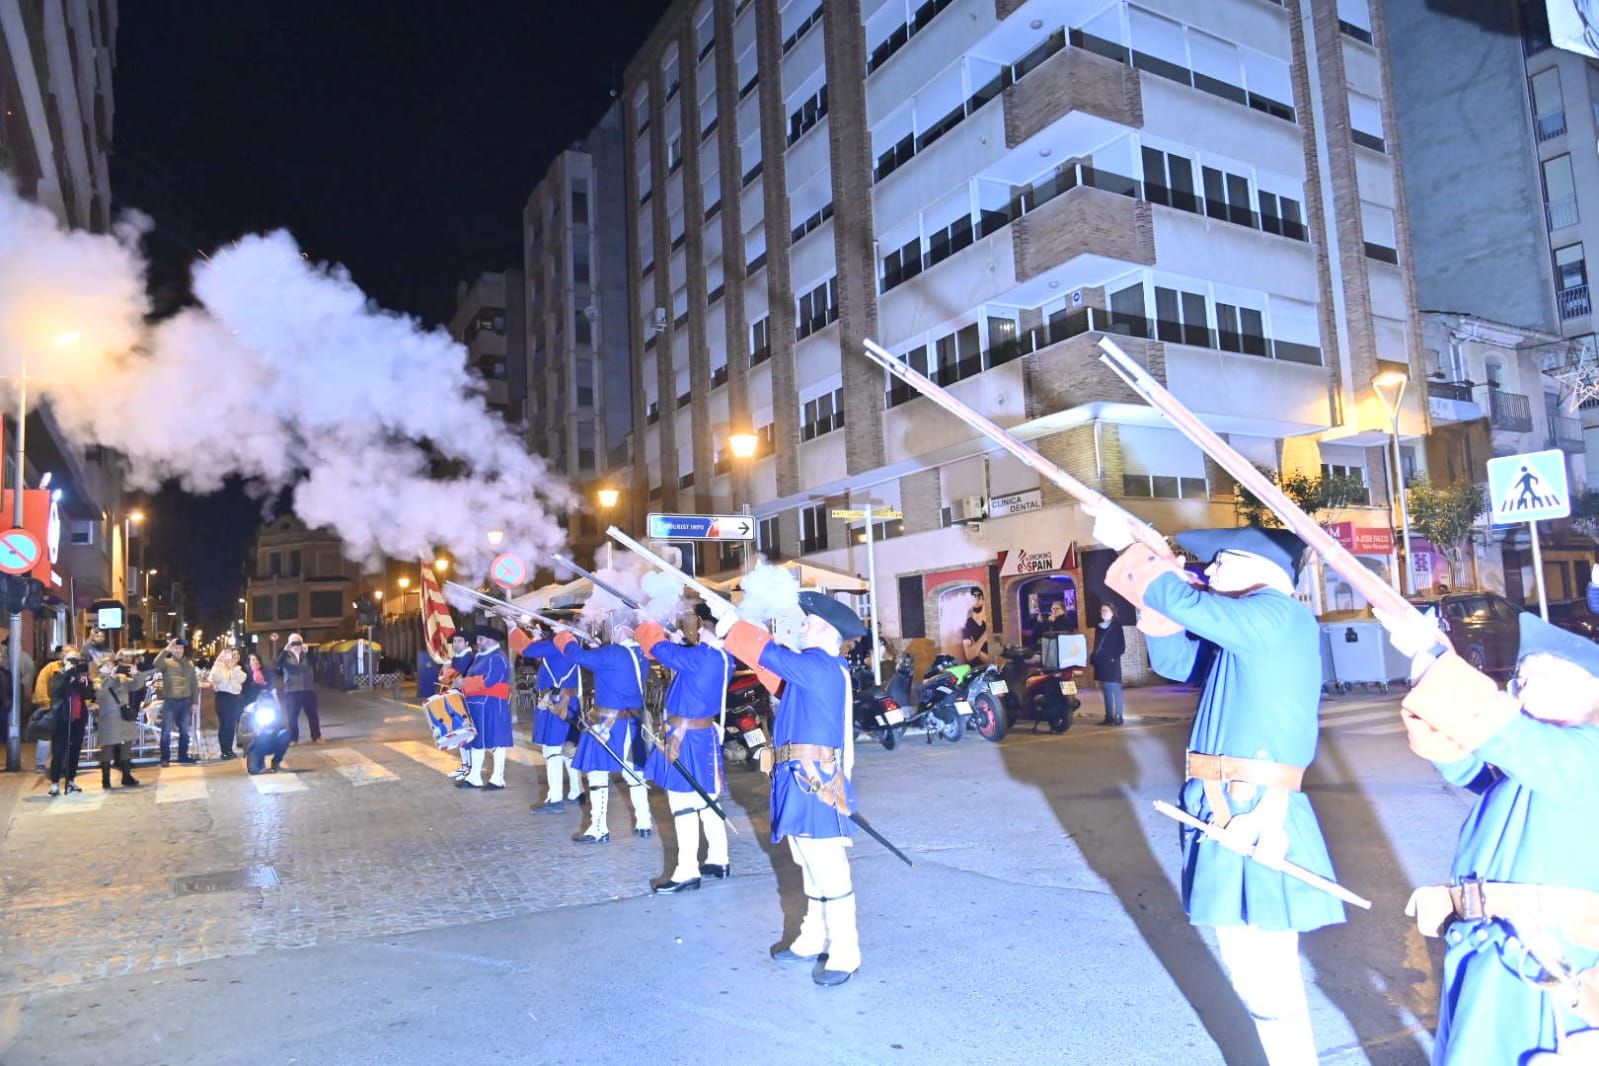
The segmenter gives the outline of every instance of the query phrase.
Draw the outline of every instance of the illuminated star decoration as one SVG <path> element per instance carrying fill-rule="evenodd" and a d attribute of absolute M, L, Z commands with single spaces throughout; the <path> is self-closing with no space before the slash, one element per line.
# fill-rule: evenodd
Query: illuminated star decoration
<path fill-rule="evenodd" d="M 1586 401 L 1599 399 L 1599 345 L 1584 345 L 1573 353 L 1572 360 L 1565 369 L 1549 375 L 1562 383 L 1568 409 L 1575 413 Z"/>

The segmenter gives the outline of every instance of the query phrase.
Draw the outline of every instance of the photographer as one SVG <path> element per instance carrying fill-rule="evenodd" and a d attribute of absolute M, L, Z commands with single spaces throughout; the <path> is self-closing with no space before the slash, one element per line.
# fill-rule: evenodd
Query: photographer
<path fill-rule="evenodd" d="M 98 711 L 96 719 L 99 744 L 102 790 L 110 791 L 113 764 L 120 772 L 122 786 L 135 787 L 141 784 L 132 774 L 132 748 L 137 739 L 135 696 L 143 692 L 147 676 L 135 671 L 131 651 L 116 652 L 115 661 L 103 658 L 99 665 Z"/>
<path fill-rule="evenodd" d="M 183 763 L 196 763 L 200 761 L 189 754 L 191 718 L 193 708 L 200 695 L 201 684 L 197 668 L 185 657 L 189 645 L 182 637 L 173 639 L 156 658 L 153 665 L 161 673 L 163 702 L 160 744 L 161 766 L 170 766 L 171 732 L 174 726 L 179 730 L 178 762 Z"/>
<path fill-rule="evenodd" d="M 65 791 L 70 794 L 82 791 L 75 781 L 87 725 L 88 705 L 93 691 L 86 663 L 75 647 L 63 655 L 60 667 L 50 681 L 51 703 L 55 715 L 51 749 L 49 796 L 60 795 L 62 776 L 66 779 Z"/>

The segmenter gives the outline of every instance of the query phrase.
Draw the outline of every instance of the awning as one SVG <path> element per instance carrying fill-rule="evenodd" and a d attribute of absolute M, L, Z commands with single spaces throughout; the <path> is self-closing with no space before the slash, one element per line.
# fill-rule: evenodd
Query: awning
<path fill-rule="evenodd" d="M 796 575 L 800 587 L 835 592 L 867 593 L 869 584 L 862 578 L 817 565 L 796 561 L 787 561 L 775 565 Z M 725 593 L 741 589 L 742 575 L 720 582 L 704 582 L 714 588 Z"/>
<path fill-rule="evenodd" d="M 544 611 L 554 608 L 581 606 L 593 593 L 593 584 L 588 578 L 578 578 L 570 582 L 549 584 L 512 599 L 511 604 L 528 611 Z"/>

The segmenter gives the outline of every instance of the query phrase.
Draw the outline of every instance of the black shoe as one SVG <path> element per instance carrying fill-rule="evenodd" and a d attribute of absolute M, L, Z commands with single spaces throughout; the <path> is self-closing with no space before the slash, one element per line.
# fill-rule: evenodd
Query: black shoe
<path fill-rule="evenodd" d="M 161 759 L 159 764 L 161 768 L 165 768 L 170 767 L 171 763 L 170 759 L 164 758 Z"/>
<path fill-rule="evenodd" d="M 140 787 L 142 782 L 130 775 L 124 775 L 120 782 L 123 787 Z"/>
<path fill-rule="evenodd" d="M 644 828 L 635 828 L 634 833 L 635 837 L 640 838 L 650 838 L 653 834 L 653 829 L 646 827 Z"/>
<path fill-rule="evenodd" d="M 108 775 L 102 777 L 102 791 L 107 791 L 111 790 L 111 783 Z"/>
<path fill-rule="evenodd" d="M 530 813 L 549 815 L 554 814 L 559 814 L 564 812 L 564 802 L 559 801 L 551 803 L 535 804 L 530 805 Z"/>
<path fill-rule="evenodd" d="M 704 863 L 699 866 L 699 871 L 702 877 L 706 877 L 714 879 L 724 879 L 730 877 L 730 865 Z"/>
<path fill-rule="evenodd" d="M 233 759 L 237 757 L 236 753 L 231 751 L 221 753 L 219 757 L 220 760 L 225 761 Z"/>
<path fill-rule="evenodd" d="M 585 834 L 581 834 L 573 838 L 573 842 L 580 845 L 599 845 L 608 844 L 610 840 L 610 833 L 605 834 L 597 837 Z"/>
<path fill-rule="evenodd" d="M 826 969 L 819 961 L 812 974 L 813 982 L 819 986 L 830 987 L 840 985 L 848 981 L 856 971 L 842 971 Z"/>
<path fill-rule="evenodd" d="M 504 790 L 505 786 L 502 784 L 496 784 L 492 782 L 488 782 L 482 787 L 486 790 Z"/>
<path fill-rule="evenodd" d="M 481 785 L 472 783 L 468 780 L 463 778 L 455 783 L 455 787 L 460 788 L 467 788 L 480 789 L 484 787 Z"/>
<path fill-rule="evenodd" d="M 771 949 L 770 956 L 773 960 L 780 963 L 818 963 L 828 957 L 823 953 L 812 955 L 804 955 L 795 952 L 786 947 Z"/>
<path fill-rule="evenodd" d="M 697 877 L 681 882 L 668 879 L 660 882 L 651 883 L 652 894 L 673 894 L 701 889 L 702 879 Z"/>
<path fill-rule="evenodd" d="M 281 769 L 281 765 L 277 763 L 270 764 L 269 771 L 272 773 L 278 773 Z"/>
<path fill-rule="evenodd" d="M 201 760 L 195 756 L 189 755 L 191 756 L 180 756 L 178 762 L 182 764 L 198 764 Z"/>
<path fill-rule="evenodd" d="M 69 780 L 65 786 L 65 792 L 69 794 L 83 792 L 82 788 L 73 781 Z"/>
<path fill-rule="evenodd" d="M 1100 726 L 1116 726 L 1121 724 L 1120 720 L 1107 716 L 1098 723 Z"/>

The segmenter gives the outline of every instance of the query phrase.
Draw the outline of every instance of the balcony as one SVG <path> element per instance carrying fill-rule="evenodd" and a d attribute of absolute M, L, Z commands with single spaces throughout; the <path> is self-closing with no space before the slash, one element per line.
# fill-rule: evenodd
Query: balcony
<path fill-rule="evenodd" d="M 1549 114 L 1535 116 L 1535 129 L 1538 142 L 1541 143 L 1563 135 L 1567 132 L 1566 114 L 1562 110 Z"/>
<path fill-rule="evenodd" d="M 1561 321 L 1566 321 L 1591 315 L 1590 287 L 1586 284 L 1561 290 L 1557 294 L 1557 307 Z"/>
<path fill-rule="evenodd" d="M 1550 428 L 1547 446 L 1565 451 L 1569 453 L 1582 454 L 1585 450 L 1585 444 L 1582 425 L 1580 419 L 1571 417 L 1550 414 L 1549 419 Z"/>
<path fill-rule="evenodd" d="M 1141 128 L 1144 122 L 1139 73 L 1114 60 L 1080 48 L 1061 48 L 1030 69 L 1022 68 L 1028 75 L 1003 91 L 1006 146 L 1012 149 L 1044 130 L 1067 113 L 1080 112 L 1131 128 Z M 1064 34 L 1059 34 L 1060 45 L 1064 46 Z"/>
<path fill-rule="evenodd" d="M 1576 197 L 1564 197 L 1546 202 L 1546 216 L 1548 228 L 1552 231 L 1578 224 L 1580 218 Z"/>
<path fill-rule="evenodd" d="M 1529 433 L 1534 428 L 1529 398 L 1525 395 L 1513 393 L 1490 387 L 1489 391 L 1490 405 L 1490 423 L 1493 429 L 1517 433 Z"/>
<path fill-rule="evenodd" d="M 1146 202 L 1090 185 L 1079 185 L 1013 223 L 1015 276 L 1018 283 L 1026 282 L 1080 255 L 1095 255 L 1122 262 L 1154 266 L 1155 254 L 1151 206 Z"/>
<path fill-rule="evenodd" d="M 1462 382 L 1429 381 L 1427 385 L 1429 414 L 1434 421 L 1440 423 L 1459 423 L 1475 421 L 1482 418 L 1484 413 L 1480 405 L 1472 398 L 1472 385 Z"/>

